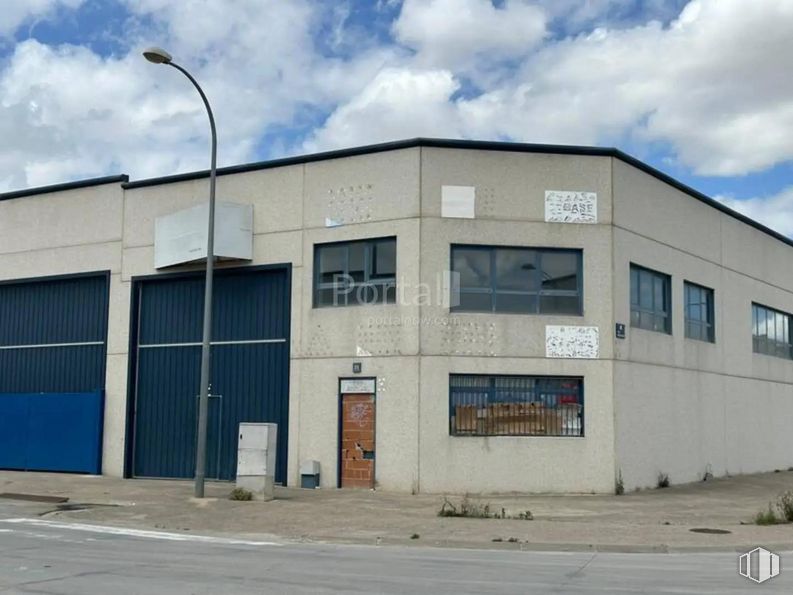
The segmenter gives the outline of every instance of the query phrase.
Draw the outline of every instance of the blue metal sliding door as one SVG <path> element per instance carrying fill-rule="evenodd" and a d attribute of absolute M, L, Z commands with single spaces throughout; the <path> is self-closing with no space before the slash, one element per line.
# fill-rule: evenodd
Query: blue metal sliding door
<path fill-rule="evenodd" d="M 0 283 L 0 429 L 0 468 L 100 473 L 103 393 L 105 380 L 108 293 L 109 273 L 92 273 Z"/>
<path fill-rule="evenodd" d="M 240 422 L 273 422 L 278 424 L 277 481 L 285 482 L 288 421 L 289 322 L 290 285 L 289 270 L 285 268 L 269 269 L 252 268 L 218 272 L 215 281 L 211 374 L 212 382 L 208 422 L 207 477 L 229 480 L 235 478 L 238 426 Z M 194 475 L 197 407 L 204 278 L 200 274 L 136 281 L 137 332 L 135 337 L 132 475 L 139 477 L 163 477 L 188 478 Z"/>

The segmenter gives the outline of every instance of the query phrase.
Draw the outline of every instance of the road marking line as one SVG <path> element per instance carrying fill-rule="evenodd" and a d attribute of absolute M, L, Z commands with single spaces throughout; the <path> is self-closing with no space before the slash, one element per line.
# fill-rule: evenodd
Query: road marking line
<path fill-rule="evenodd" d="M 281 544 L 274 542 L 245 540 L 239 539 L 198 535 L 189 535 L 156 531 L 107 526 L 52 521 L 39 519 L 19 518 L 12 519 L 0 519 L 1 523 L 10 523 L 88 532 L 112 535 L 173 541 L 231 545 L 268 546 L 281 546 Z M 1 530 L 6 532 L 11 530 Z"/>

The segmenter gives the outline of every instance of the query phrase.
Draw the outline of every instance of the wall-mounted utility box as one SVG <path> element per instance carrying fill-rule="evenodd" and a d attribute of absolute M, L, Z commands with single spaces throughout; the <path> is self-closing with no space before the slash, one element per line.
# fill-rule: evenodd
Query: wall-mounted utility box
<path fill-rule="evenodd" d="M 273 500 L 273 490 L 276 460 L 277 424 L 271 423 L 239 423 L 239 434 L 236 486 L 251 491 L 255 499 L 262 500 Z"/>
<path fill-rule="evenodd" d="M 155 222 L 155 267 L 159 269 L 180 264 L 205 261 L 207 256 L 208 220 L 208 202 L 190 208 L 157 218 Z M 252 231 L 253 227 L 253 206 L 217 201 L 215 213 L 215 239 L 214 254 L 220 260 L 251 260 L 253 251 Z"/>
<path fill-rule="evenodd" d="M 320 465 L 319 461 L 313 460 L 306 460 L 301 463 L 300 468 L 301 488 L 314 489 L 319 487 L 320 483 Z"/>

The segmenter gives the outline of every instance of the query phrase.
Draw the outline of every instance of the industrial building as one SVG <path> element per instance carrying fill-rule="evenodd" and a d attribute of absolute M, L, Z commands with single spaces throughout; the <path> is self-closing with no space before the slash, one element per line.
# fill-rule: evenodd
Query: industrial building
<path fill-rule="evenodd" d="M 793 309 L 793 242 L 615 149 L 489 142 L 417 139 L 219 169 L 217 251 L 207 476 L 234 479 L 239 422 L 278 423 L 277 482 L 299 486 L 301 462 L 318 461 L 322 488 L 372 487 L 405 492 L 613 492 L 618 481 L 627 489 L 655 486 L 659 473 L 680 484 L 714 476 L 772 470 L 793 465 L 793 353 L 790 320 Z M 0 194 L 0 467 L 100 473 L 125 477 L 190 478 L 193 474 L 200 351 L 207 171 L 142 180 L 116 176 Z"/>

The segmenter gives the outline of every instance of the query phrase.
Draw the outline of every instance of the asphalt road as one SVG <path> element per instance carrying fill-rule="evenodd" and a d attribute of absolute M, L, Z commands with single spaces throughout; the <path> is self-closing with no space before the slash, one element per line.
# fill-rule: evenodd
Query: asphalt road
<path fill-rule="evenodd" d="M 781 575 L 759 587 L 737 575 L 737 558 L 733 553 L 661 554 L 557 553 L 412 547 L 286 544 L 105 528 L 43 520 L 0 518 L 0 593 L 92 594 L 239 593 L 424 593 L 441 594 L 564 593 L 731 594 L 793 592 L 793 554 L 783 554 Z M 791 570 L 784 574 L 788 559 Z"/>

